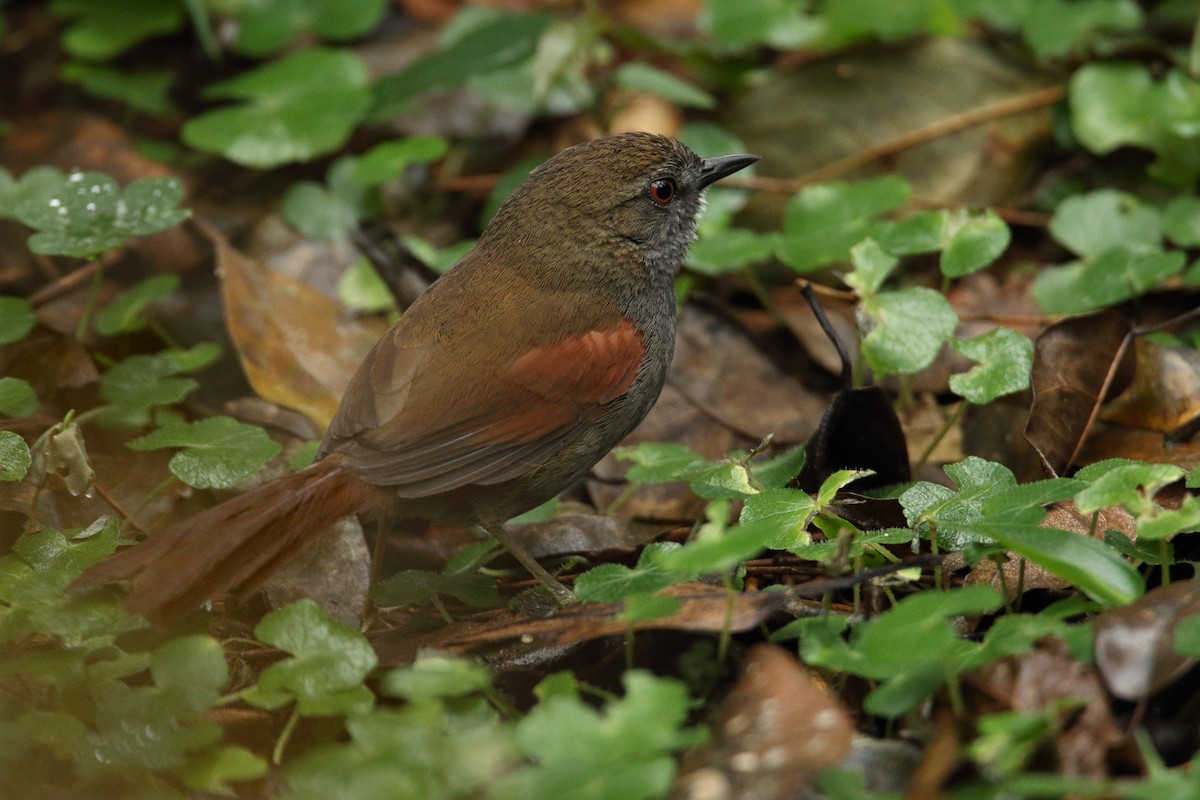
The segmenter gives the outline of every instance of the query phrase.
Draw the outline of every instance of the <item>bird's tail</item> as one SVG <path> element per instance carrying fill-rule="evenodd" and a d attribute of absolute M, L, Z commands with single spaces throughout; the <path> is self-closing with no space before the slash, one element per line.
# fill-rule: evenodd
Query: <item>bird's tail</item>
<path fill-rule="evenodd" d="M 285 475 L 184 520 L 135 545 L 122 549 L 86 571 L 71 588 L 80 589 L 117 581 L 128 583 L 125 606 L 131 611 L 162 622 L 211 599 L 231 592 L 244 595 L 256 588 L 341 518 L 370 509 L 379 491 L 342 467 L 337 456 L 324 459 L 302 471 Z"/>

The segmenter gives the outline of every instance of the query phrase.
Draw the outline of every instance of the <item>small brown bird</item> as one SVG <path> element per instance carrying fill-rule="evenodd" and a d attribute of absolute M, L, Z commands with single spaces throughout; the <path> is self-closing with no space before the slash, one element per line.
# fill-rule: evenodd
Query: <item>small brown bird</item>
<path fill-rule="evenodd" d="M 566 490 L 643 419 L 661 392 L 673 351 L 675 331 L 674 279 L 693 239 L 706 187 L 758 160 L 751 154 L 702 159 L 676 140 L 645 133 L 631 133 L 599 139 L 567 149 L 538 167 L 501 207 L 472 250 L 420 297 L 370 352 L 351 381 L 311 467 L 270 482 L 198 514 L 110 557 L 84 573 L 77 587 L 126 580 L 130 610 L 163 620 L 227 592 L 248 593 L 343 516 L 362 512 L 479 526 L 493 535 L 562 600 L 571 595 L 505 533 L 502 523 Z"/>

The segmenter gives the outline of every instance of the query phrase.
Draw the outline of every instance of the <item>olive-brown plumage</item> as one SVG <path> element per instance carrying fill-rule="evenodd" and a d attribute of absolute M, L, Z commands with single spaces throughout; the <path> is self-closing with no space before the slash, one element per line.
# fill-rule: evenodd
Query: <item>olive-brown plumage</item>
<path fill-rule="evenodd" d="M 154 619 L 167 617 L 221 594 L 251 590 L 341 516 L 372 510 L 405 517 L 484 526 L 544 580 L 549 577 L 508 539 L 499 525 L 567 489 L 644 418 L 662 388 L 675 342 L 674 278 L 692 240 L 705 186 L 757 160 L 748 154 L 702 159 L 674 140 L 641 132 L 599 139 L 568 149 L 542 164 L 504 203 L 473 249 L 411 306 L 368 355 L 349 384 L 312 467 L 268 483 L 199 514 L 117 554 L 86 572 L 79 585 L 127 580 L 127 606 Z"/>

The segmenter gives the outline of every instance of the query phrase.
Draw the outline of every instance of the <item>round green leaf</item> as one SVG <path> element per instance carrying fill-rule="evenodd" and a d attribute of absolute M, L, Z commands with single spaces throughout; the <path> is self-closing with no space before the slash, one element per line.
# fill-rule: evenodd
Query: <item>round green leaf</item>
<path fill-rule="evenodd" d="M 957 278 L 979 270 L 995 261 L 1007 248 L 1011 240 L 1010 230 L 1003 220 L 989 209 L 983 215 L 968 218 L 952 231 L 940 259 L 941 272 L 948 278 Z"/>
<path fill-rule="evenodd" d="M 35 322 L 35 315 L 31 305 L 25 298 L 9 297 L 0 297 L 0 345 L 20 340 L 31 330 Z"/>
<path fill-rule="evenodd" d="M 779 258 L 794 269 L 803 272 L 849 258 L 850 248 L 883 227 L 874 217 L 902 206 L 911 192 L 909 184 L 900 176 L 891 175 L 854 183 L 837 182 L 806 187 L 791 200 L 785 210 L 783 225 L 783 238 L 778 251 Z"/>
<path fill-rule="evenodd" d="M 32 462 L 31 454 L 28 446 L 21 436 L 10 431 L 0 431 L 0 481 L 11 482 L 22 480 L 25 476 Z"/>
<path fill-rule="evenodd" d="M 302 33 L 312 31 L 324 39 L 343 40 L 367 34 L 378 24 L 385 7 L 385 0 L 259 0 L 242 4 L 239 16 L 238 36 L 234 45 L 238 52 L 252 56 L 265 56 L 275 51 Z"/>
<path fill-rule="evenodd" d="M 1195 247 L 1200 246 L 1200 198 L 1193 196 L 1183 196 L 1173 199 L 1163 210 L 1163 225 L 1165 234 L 1176 244 L 1183 247 Z"/>
<path fill-rule="evenodd" d="M 233 488 L 250 477 L 282 449 L 262 428 L 240 422 L 229 417 L 218 416 L 194 422 L 172 422 L 127 444 L 132 450 L 150 450 L 172 447 L 184 448 L 169 461 L 170 471 L 190 486 L 198 488 Z"/>
<path fill-rule="evenodd" d="M 1076 136 L 1082 144 L 1094 153 L 1104 155 L 1125 144 L 1139 144 L 1146 146 L 1154 140 L 1153 121 L 1146 115 L 1146 101 L 1154 84 L 1145 66 L 1132 62 L 1090 63 L 1077 70 L 1071 78 L 1069 96 L 1072 126 Z"/>
<path fill-rule="evenodd" d="M 209 96 L 247 101 L 242 105 L 218 109 L 191 119 L 182 130 L 183 141 L 198 149 L 218 153 L 235 162 L 250 167 L 268 168 L 295 161 L 305 161 L 341 147 L 365 112 L 369 101 L 366 71 L 361 62 L 349 51 L 315 48 L 294 53 L 278 61 L 212 87 Z"/>
<path fill-rule="evenodd" d="M 310 181 L 302 181 L 290 187 L 285 195 L 282 210 L 285 219 L 300 232 L 314 240 L 332 240 L 346 236 L 358 223 L 358 210 L 334 192 L 317 183 Z"/>
<path fill-rule="evenodd" d="M 38 400 L 34 391 L 30 384 L 22 379 L 7 376 L 0 378 L 0 415 L 19 418 L 29 417 L 38 409 Z"/>
<path fill-rule="evenodd" d="M 1155 248 L 1161 247 L 1162 229 L 1160 214 L 1153 208 L 1143 204 L 1131 195 L 1111 189 L 1102 189 L 1090 193 L 1068 197 L 1059 204 L 1051 221 L 1049 229 L 1053 237 L 1061 244 L 1080 256 L 1097 256 L 1117 247 L 1136 249 L 1140 246 Z"/>
<path fill-rule="evenodd" d="M 980 363 L 966 373 L 952 375 L 949 380 L 950 389 L 974 404 L 986 404 L 999 397 L 1029 388 L 1034 348 L 1032 342 L 1026 337 L 1008 328 L 999 327 L 972 339 L 951 339 L 950 347 L 964 356 Z"/>
<path fill-rule="evenodd" d="M 875 325 L 864 338 L 861 349 L 872 370 L 878 375 L 914 373 L 928 366 L 957 327 L 959 320 L 953 308 L 941 294 L 925 287 L 912 287 L 891 292 L 883 292 L 865 299 L 863 309 Z"/>

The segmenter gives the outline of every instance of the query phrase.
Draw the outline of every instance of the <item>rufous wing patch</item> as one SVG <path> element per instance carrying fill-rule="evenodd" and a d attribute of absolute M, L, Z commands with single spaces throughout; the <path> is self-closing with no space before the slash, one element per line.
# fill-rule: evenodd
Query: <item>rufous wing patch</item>
<path fill-rule="evenodd" d="M 634 382 L 645 352 L 643 335 L 627 320 L 620 319 L 607 326 L 530 350 L 513 361 L 503 372 L 503 378 L 536 397 L 523 409 L 514 410 L 501 426 L 488 431 L 487 440 L 526 441 L 548 432 L 568 426 L 577 421 L 597 417 L 607 405 L 627 391 Z"/>

